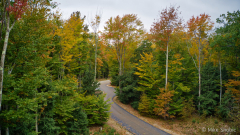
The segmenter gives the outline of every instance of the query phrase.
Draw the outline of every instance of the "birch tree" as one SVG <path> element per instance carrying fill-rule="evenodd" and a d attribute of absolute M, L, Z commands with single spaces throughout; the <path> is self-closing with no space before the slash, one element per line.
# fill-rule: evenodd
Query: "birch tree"
<path fill-rule="evenodd" d="M 6 33 L 5 35 L 3 48 L 1 57 L 0 68 L 0 111 L 1 113 L 2 96 L 3 82 L 4 70 L 4 66 L 5 58 L 7 50 L 8 43 L 10 31 L 11 31 L 16 21 L 21 18 L 22 13 L 23 15 L 24 9 L 27 5 L 27 0 L 16 0 L 11 6 L 10 0 L 3 1 L 3 3 L 7 4 L 4 7 L 4 17 L 6 16 L 5 22 L 3 23 L 6 23 Z M 10 19 L 10 15 L 13 15 L 14 18 L 12 22 Z M 0 127 L 0 134 L 1 132 L 1 125 Z"/>
<path fill-rule="evenodd" d="M 199 94 L 199 98 L 201 95 L 201 66 L 204 59 L 204 54 L 206 54 L 206 48 L 208 44 L 207 40 L 208 32 L 212 29 L 213 25 L 213 24 L 210 19 L 210 16 L 204 13 L 205 14 L 199 14 L 201 15 L 196 17 L 192 16 L 192 17 L 187 23 L 189 37 L 191 46 L 189 48 L 188 46 L 189 53 L 191 56 L 196 68 L 198 70 Z M 198 109 L 200 112 L 200 100 L 199 103 Z"/>
<path fill-rule="evenodd" d="M 179 19 L 178 14 L 179 14 L 178 11 L 179 7 L 175 8 L 174 6 L 170 6 L 169 8 L 166 8 L 159 13 L 160 17 L 157 21 L 153 23 L 151 30 L 150 30 L 153 36 L 153 38 L 154 42 L 158 42 L 159 44 L 158 48 L 161 50 L 167 51 L 166 52 L 166 69 L 165 86 L 165 90 L 167 89 L 168 81 L 168 66 L 169 48 L 169 43 L 171 35 L 174 31 L 176 29 L 180 27 L 181 25 L 181 19 Z M 159 43 L 160 42 L 162 43 Z"/>
<path fill-rule="evenodd" d="M 115 49 L 113 50 L 115 53 L 118 61 L 119 67 L 119 76 L 122 76 L 123 74 L 123 66 L 125 61 L 125 57 L 130 56 L 132 55 L 126 55 L 131 53 L 130 49 L 131 51 L 135 50 L 130 48 L 136 48 L 138 44 L 134 43 L 143 32 L 143 25 L 142 23 L 137 16 L 138 15 L 131 14 L 127 14 L 122 17 L 118 16 L 114 18 L 112 16 L 106 23 L 107 26 L 104 27 L 105 30 L 104 35 L 105 40 L 108 40 L 109 44 Z M 120 85 L 121 81 L 119 78 L 119 88 L 121 89 Z M 130 39 L 135 39 L 135 41 L 134 42 Z"/>
<path fill-rule="evenodd" d="M 96 81 L 97 67 L 97 50 L 98 46 L 97 48 L 98 44 L 98 33 L 99 27 L 101 20 L 101 13 L 97 14 L 96 14 L 94 19 L 91 21 L 90 25 L 93 30 L 95 39 L 95 68 L 94 81 Z"/>

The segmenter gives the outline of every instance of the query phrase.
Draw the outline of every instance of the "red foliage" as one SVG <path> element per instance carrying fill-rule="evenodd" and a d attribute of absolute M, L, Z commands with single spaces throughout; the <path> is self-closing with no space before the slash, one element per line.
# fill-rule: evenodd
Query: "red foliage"
<path fill-rule="evenodd" d="M 175 8 L 174 6 L 170 6 L 170 7 L 163 10 L 159 13 L 160 18 L 154 22 L 150 30 L 152 34 L 151 36 L 151 40 L 153 40 L 155 42 L 161 41 L 164 45 L 159 46 L 159 49 L 163 51 L 166 51 L 166 46 L 169 39 L 169 37 L 174 30 L 180 27 L 181 27 L 182 21 L 179 17 L 178 14 L 179 14 L 178 9 L 179 11 L 179 7 Z"/>
<path fill-rule="evenodd" d="M 27 6 L 27 0 L 15 0 L 15 1 L 12 7 L 11 5 L 5 9 L 10 12 L 10 13 L 14 15 L 14 17 L 16 20 L 20 18 L 21 18 L 21 16 L 24 12 L 24 11 Z"/>

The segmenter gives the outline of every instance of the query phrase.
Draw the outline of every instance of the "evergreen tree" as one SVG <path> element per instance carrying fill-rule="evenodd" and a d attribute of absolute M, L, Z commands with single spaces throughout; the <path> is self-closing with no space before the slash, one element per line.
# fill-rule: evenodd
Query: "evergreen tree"
<path fill-rule="evenodd" d="M 229 114 L 231 110 L 234 105 L 234 99 L 233 99 L 231 91 L 227 90 L 224 94 L 222 100 L 221 105 L 218 106 L 216 114 L 217 113 L 220 117 L 220 118 L 227 119 L 225 118 L 229 118 Z"/>
<path fill-rule="evenodd" d="M 84 112 L 82 108 L 83 107 L 80 107 L 79 103 L 76 103 L 74 106 L 75 110 L 72 113 L 73 118 L 67 122 L 68 131 L 69 135 L 80 135 L 78 134 L 88 135 L 89 133 L 89 129 L 87 128 L 88 124 L 87 116 Z"/>
<path fill-rule="evenodd" d="M 219 96 L 217 92 L 219 89 L 219 73 L 217 67 L 214 67 L 212 62 L 209 62 L 203 67 L 202 72 L 202 85 L 201 83 L 202 89 L 202 94 L 199 99 L 201 103 L 200 109 L 201 107 L 201 113 L 203 113 L 203 111 L 206 111 L 208 116 L 214 114 L 215 107 L 217 106 L 219 100 Z"/>
<path fill-rule="evenodd" d="M 92 71 L 88 70 L 85 72 L 85 74 L 83 78 L 82 90 L 84 90 L 81 92 L 86 92 L 86 95 L 91 95 L 95 94 L 96 87 L 97 88 L 98 88 L 100 84 L 101 83 L 99 83 L 96 81 L 94 81 L 94 73 Z"/>

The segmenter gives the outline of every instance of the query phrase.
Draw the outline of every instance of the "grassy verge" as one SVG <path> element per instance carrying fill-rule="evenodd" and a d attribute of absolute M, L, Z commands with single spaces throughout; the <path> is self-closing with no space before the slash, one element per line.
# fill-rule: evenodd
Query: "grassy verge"
<path fill-rule="evenodd" d="M 90 135 L 133 135 L 130 132 L 125 129 L 114 120 L 112 118 L 108 118 L 110 119 L 102 126 L 96 126 L 90 127 Z"/>
<path fill-rule="evenodd" d="M 112 78 L 101 78 L 99 79 L 95 79 L 99 82 L 100 81 L 110 80 Z"/>

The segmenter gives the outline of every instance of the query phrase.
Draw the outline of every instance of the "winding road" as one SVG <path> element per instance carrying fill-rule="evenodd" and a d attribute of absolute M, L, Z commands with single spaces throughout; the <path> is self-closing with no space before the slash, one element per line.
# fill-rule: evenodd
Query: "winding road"
<path fill-rule="evenodd" d="M 113 103 L 110 110 L 111 114 L 111 117 L 124 127 L 129 131 L 134 134 L 139 135 L 170 135 L 170 134 L 155 127 L 141 120 L 135 116 L 131 114 L 125 110 L 115 103 Z M 104 81 L 100 81 L 100 89 L 106 93 L 107 94 L 105 98 L 105 100 L 110 99 L 110 103 L 114 101 L 112 100 L 115 95 L 115 89 L 112 87 L 106 86 L 110 84 L 110 81 L 108 80 Z"/>

